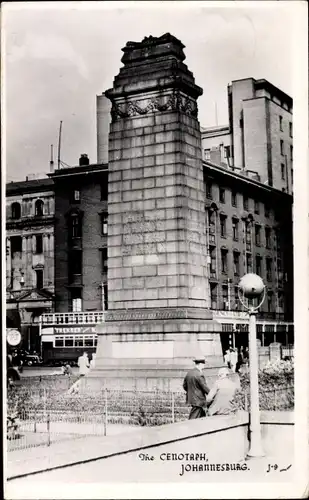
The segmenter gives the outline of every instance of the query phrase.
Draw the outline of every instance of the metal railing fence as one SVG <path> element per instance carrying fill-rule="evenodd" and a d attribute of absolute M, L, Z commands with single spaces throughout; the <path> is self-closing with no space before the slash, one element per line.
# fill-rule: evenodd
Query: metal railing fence
<path fill-rule="evenodd" d="M 185 396 L 184 392 L 112 390 L 103 389 L 100 393 L 71 394 L 50 388 L 36 389 L 25 386 L 17 389 L 14 396 L 8 399 L 8 415 L 16 412 L 15 429 L 11 421 L 8 427 L 8 451 L 36 446 L 48 446 L 52 443 L 69 439 L 74 439 L 84 436 L 108 436 L 132 431 L 140 426 L 154 426 L 186 420 L 190 410 L 185 401 Z M 260 410 L 291 410 L 294 406 L 294 386 L 289 386 L 270 390 L 260 390 Z M 244 392 L 239 391 L 235 399 L 235 410 L 240 409 L 248 410 L 250 402 L 249 392 Z"/>

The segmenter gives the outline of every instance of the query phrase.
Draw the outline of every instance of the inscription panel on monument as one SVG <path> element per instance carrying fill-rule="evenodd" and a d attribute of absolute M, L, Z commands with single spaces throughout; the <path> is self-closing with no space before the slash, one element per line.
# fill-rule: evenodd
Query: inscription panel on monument
<path fill-rule="evenodd" d="M 146 216 L 143 212 L 132 212 L 123 215 L 123 234 L 122 255 L 145 255 L 166 252 L 166 247 L 164 242 L 165 234 L 157 230 L 158 223 L 163 225 L 161 220 L 155 214 Z"/>

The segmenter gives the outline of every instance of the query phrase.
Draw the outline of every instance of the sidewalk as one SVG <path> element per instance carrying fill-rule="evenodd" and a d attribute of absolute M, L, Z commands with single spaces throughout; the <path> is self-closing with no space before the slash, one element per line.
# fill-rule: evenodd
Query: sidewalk
<path fill-rule="evenodd" d="M 40 447 L 24 450 L 18 450 L 8 453 L 7 476 L 10 482 L 23 484 L 26 478 L 32 482 L 53 481 L 76 482 L 76 478 L 81 482 L 163 482 L 167 481 L 184 482 L 221 481 L 249 481 L 278 482 L 290 481 L 293 475 L 293 459 L 287 456 L 267 457 L 246 462 L 243 458 L 247 452 L 240 437 L 246 434 L 242 430 L 247 424 L 247 415 L 244 413 L 237 416 L 211 417 L 150 428 L 138 427 L 108 436 L 87 436 L 76 439 L 53 443 L 48 447 Z M 181 466 L 190 465 L 190 460 L 162 460 L 161 453 L 207 453 L 207 460 L 203 462 L 194 462 L 199 465 L 207 463 L 213 464 L 222 463 L 247 464 L 246 470 L 238 469 L 234 471 L 230 469 L 223 471 L 189 469 L 181 476 Z M 152 460 L 140 459 L 146 455 L 153 456 Z M 231 433 L 224 437 L 224 430 Z M 235 437 L 229 440 L 228 435 Z M 227 448 L 225 452 L 220 448 Z M 269 469 L 269 465 L 276 466 Z"/>

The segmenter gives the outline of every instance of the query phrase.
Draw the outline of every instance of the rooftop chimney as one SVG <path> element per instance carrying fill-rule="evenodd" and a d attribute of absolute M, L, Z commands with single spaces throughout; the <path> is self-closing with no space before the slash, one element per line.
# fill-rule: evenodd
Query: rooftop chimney
<path fill-rule="evenodd" d="M 50 167 L 50 173 L 54 173 L 54 168 L 53 153 L 53 145 L 51 145 L 51 152 Z"/>
<path fill-rule="evenodd" d="M 80 166 L 89 165 L 89 159 L 87 154 L 81 154 L 79 161 L 79 164 Z"/>

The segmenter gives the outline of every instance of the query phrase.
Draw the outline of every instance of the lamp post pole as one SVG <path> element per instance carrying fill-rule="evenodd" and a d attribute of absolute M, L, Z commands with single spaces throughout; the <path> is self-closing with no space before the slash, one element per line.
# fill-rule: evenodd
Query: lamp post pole
<path fill-rule="evenodd" d="M 258 377 L 258 356 L 256 330 L 256 316 L 257 312 L 252 306 L 249 310 L 249 362 L 250 384 L 250 447 L 247 456 L 252 458 L 257 457 L 261 457 L 265 456 L 262 446 L 260 419 L 259 400 Z"/>
<path fill-rule="evenodd" d="M 257 311 L 264 301 L 265 295 L 265 287 L 260 276 L 252 273 L 248 273 L 241 279 L 238 287 L 239 299 L 248 312 L 249 316 L 249 364 L 250 386 L 250 443 L 249 450 L 247 454 L 247 458 L 257 458 L 265 456 L 262 445 L 262 441 L 260 419 L 259 398 L 258 371 L 259 366 L 258 359 L 256 321 Z M 256 306 L 253 305 L 255 300 L 261 300 Z M 247 303 L 243 300 L 247 298 Z"/>

